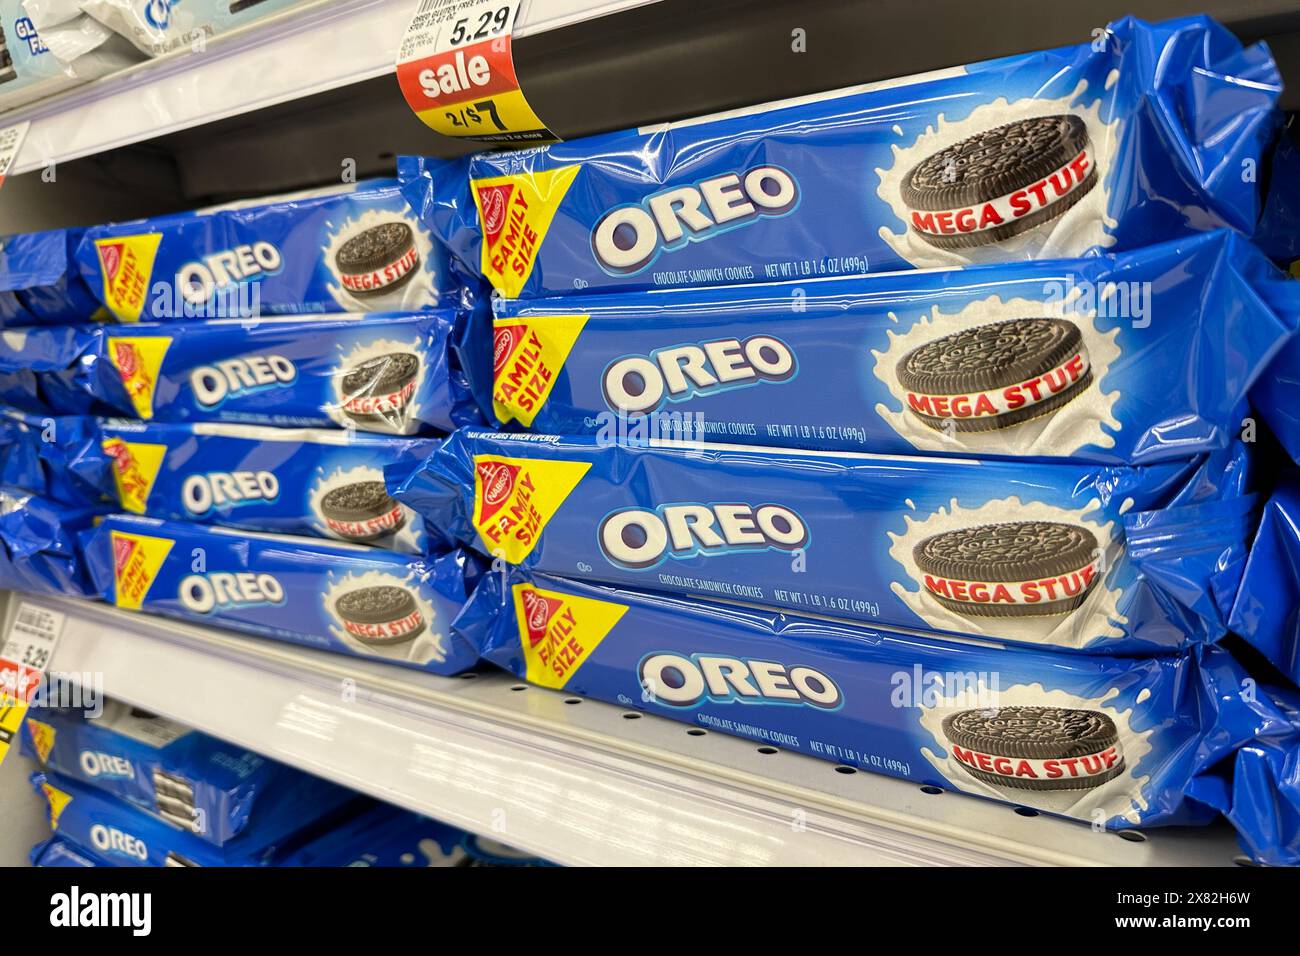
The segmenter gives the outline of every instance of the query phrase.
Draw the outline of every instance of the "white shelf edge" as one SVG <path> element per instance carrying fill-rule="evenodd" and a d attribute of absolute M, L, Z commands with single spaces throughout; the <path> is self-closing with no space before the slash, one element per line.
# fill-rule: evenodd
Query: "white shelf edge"
<path fill-rule="evenodd" d="M 149 60 L 50 98 L 0 114 L 0 127 L 30 121 L 31 127 L 9 174 L 18 175 L 58 162 L 64 162 L 393 73 L 398 45 L 418 0 L 316 0 L 210 39 L 203 53 L 182 50 Z M 641 6 L 654 0 L 525 0 L 514 35 L 521 38 Z M 393 97 L 401 97 L 394 83 Z"/>
<path fill-rule="evenodd" d="M 751 864 L 756 865 L 1228 865 L 1239 852 L 1227 828 L 1151 830 L 1140 844 L 1050 816 L 1022 817 L 1009 806 L 956 794 L 926 795 L 913 783 L 865 773 L 839 774 L 830 763 L 790 753 L 760 754 L 752 742 L 719 734 L 689 736 L 685 724 L 649 715 L 629 721 L 623 709 L 589 700 L 567 705 L 565 695 L 521 685 L 509 675 L 485 671 L 473 679 L 445 678 L 68 599 L 9 595 L 2 619 L 7 629 L 18 599 L 63 611 L 67 621 L 50 669 L 57 673 L 98 675 L 105 693 L 385 800 L 569 865 Z"/>

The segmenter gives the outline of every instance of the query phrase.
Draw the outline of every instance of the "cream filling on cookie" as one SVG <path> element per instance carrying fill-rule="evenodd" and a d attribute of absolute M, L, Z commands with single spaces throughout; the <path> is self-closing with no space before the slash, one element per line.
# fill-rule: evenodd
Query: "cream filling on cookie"
<path fill-rule="evenodd" d="M 419 260 L 418 251 L 413 245 L 399 260 L 374 271 L 355 273 L 340 272 L 340 281 L 344 288 L 351 292 L 365 292 L 378 291 L 399 281 L 414 270 Z"/>
<path fill-rule="evenodd" d="M 399 411 L 403 409 L 409 401 L 416 388 L 416 382 L 414 378 L 397 390 L 377 395 L 359 394 L 348 398 L 343 405 L 345 411 L 354 415 L 371 415 Z"/>
<path fill-rule="evenodd" d="M 1007 194 L 967 206 L 937 211 L 911 209 L 910 214 L 911 225 L 918 232 L 928 235 L 960 235 L 984 232 L 1031 215 L 1066 197 L 1078 189 L 1086 179 L 1093 165 L 1089 150 L 1086 146 L 1072 159 L 1040 180 Z"/>
<path fill-rule="evenodd" d="M 1000 415 L 1039 404 L 1066 390 L 1081 380 L 1090 370 L 1090 360 L 1086 349 L 1081 347 L 1079 351 L 1041 375 L 995 389 L 948 394 L 932 394 L 906 391 L 907 406 L 916 414 L 939 419 L 970 419 Z"/>
<path fill-rule="evenodd" d="M 379 515 L 361 520 L 348 521 L 324 516 L 326 526 L 335 533 L 350 537 L 369 537 L 386 533 L 398 528 L 403 522 L 403 512 L 401 504 L 395 504 L 393 508 Z"/>
<path fill-rule="evenodd" d="M 1099 556 L 1085 566 L 1062 574 L 1019 581 L 977 581 L 947 578 L 927 573 L 924 577 L 924 586 L 930 593 L 950 600 L 973 605 L 1000 605 L 1011 606 L 1045 604 L 1074 598 L 1086 592 L 1096 580 L 1101 558 Z"/>
<path fill-rule="evenodd" d="M 364 623 L 342 618 L 342 623 L 347 632 L 362 639 L 386 639 L 399 638 L 414 633 L 425 623 L 419 610 L 417 609 L 405 616 L 391 621 L 376 623 Z"/>
<path fill-rule="evenodd" d="M 1042 759 L 1035 759 L 994 754 L 960 747 L 949 742 L 949 748 L 954 758 L 966 767 L 1010 779 L 1029 780 L 1089 779 L 1099 777 L 1111 770 L 1122 761 L 1122 755 L 1117 743 L 1087 755 Z"/>

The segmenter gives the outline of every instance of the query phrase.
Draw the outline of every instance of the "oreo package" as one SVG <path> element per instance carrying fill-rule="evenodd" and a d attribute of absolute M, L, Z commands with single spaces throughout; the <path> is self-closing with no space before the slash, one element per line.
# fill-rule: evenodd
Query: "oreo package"
<path fill-rule="evenodd" d="M 30 863 L 35 867 L 58 868 L 84 868 L 105 867 L 110 865 L 91 853 L 67 840 L 57 836 L 52 836 L 34 846 L 29 854 Z"/>
<path fill-rule="evenodd" d="M 23 489 L 43 498 L 76 506 L 108 505 L 113 499 L 112 474 L 101 448 L 100 433 L 95 420 L 80 416 L 37 416 L 0 408 L 0 484 Z"/>
<path fill-rule="evenodd" d="M 73 324 L 102 319 L 108 315 L 85 285 L 72 255 L 82 235 L 82 230 L 68 229 L 0 237 L 0 325 Z"/>
<path fill-rule="evenodd" d="M 507 298 L 787 280 L 1024 259 L 1074 257 L 1108 249 L 1125 250 L 1221 226 L 1250 235 L 1260 210 L 1256 171 L 1279 121 L 1280 76 L 1265 45 L 1246 48 L 1216 23 L 1200 15 L 1153 24 L 1125 17 L 1082 45 L 1009 57 L 688 120 L 513 152 L 477 154 L 471 161 L 468 184 L 457 167 L 418 159 L 399 160 L 399 177 L 413 205 L 467 268 L 478 270 Z"/>
<path fill-rule="evenodd" d="M 68 89 L 125 68 L 141 59 L 127 42 L 93 19 L 80 13 L 48 27 L 36 28 L 20 0 L 0 0 L 0 110 L 7 110 L 51 97 Z"/>
<path fill-rule="evenodd" d="M 138 806 L 162 821 L 220 847 L 238 837 L 262 812 L 264 805 L 294 802 L 306 807 L 322 796 L 334 799 L 336 786 L 159 716 L 139 711 L 120 701 L 105 701 L 103 714 L 92 720 L 71 709 L 43 708 L 30 712 L 21 729 L 23 751 L 44 769 Z"/>
<path fill-rule="evenodd" d="M 459 550 L 419 559 L 369 547 L 298 537 L 262 534 L 113 514 L 82 539 L 89 571 L 103 598 L 116 606 L 226 628 L 296 644 L 444 674 L 455 674 L 475 664 L 475 653 L 451 631 L 450 624 L 473 586 L 478 571 L 473 559 Z M 194 553 L 204 555 L 197 567 Z"/>
<path fill-rule="evenodd" d="M 98 588 L 92 583 L 78 546 L 77 534 L 89 528 L 106 509 L 87 506 L 71 506 L 42 498 L 22 489 L 0 486 L 0 588 L 32 593 L 89 597 L 98 596 Z"/>
<path fill-rule="evenodd" d="M 1290 731 L 1290 720 L 1264 697 L 1243 692 L 1245 674 L 1223 649 L 1204 646 L 1186 654 L 1138 658 L 1071 655 L 941 639 L 934 635 L 836 623 L 819 616 L 790 614 L 513 571 L 487 574 L 456 625 L 484 658 L 533 683 L 603 700 L 837 763 L 1120 829 L 1210 821 L 1215 811 L 1186 796 L 1192 782 L 1239 747 L 1264 736 Z"/>
<path fill-rule="evenodd" d="M 201 522 L 257 531 L 314 536 L 382 547 L 413 554 L 426 554 L 442 541 L 441 535 L 429 532 L 423 519 L 387 495 L 382 468 L 389 463 L 421 460 L 437 449 L 437 440 L 363 434 L 334 429 L 284 429 L 221 423 L 146 423 L 110 419 L 99 424 L 100 447 L 87 450 L 87 457 L 107 458 L 110 490 L 125 512 L 170 520 Z"/>
<path fill-rule="evenodd" d="M 88 14 L 123 36 L 144 53 L 156 56 L 179 49 L 192 48 L 217 34 L 223 33 L 304 2 L 304 0 L 186 0 L 182 3 L 177 0 L 80 0 L 79 7 Z"/>
<path fill-rule="evenodd" d="M 494 322 L 494 386 L 490 404 L 498 421 L 554 434 L 618 435 L 638 428 L 664 437 L 826 450 L 1068 458 L 1117 463 L 1147 463 L 1225 448 L 1241 428 L 1247 392 L 1300 322 L 1300 290 L 1235 234 L 1218 231 L 1132 252 L 1055 262 L 1025 262 L 782 283 L 506 302 Z"/>
<path fill-rule="evenodd" d="M 346 817 L 356 799 L 354 792 L 320 779 L 311 792 L 289 789 L 271 793 L 255 818 L 240 834 L 219 847 L 158 818 L 133 805 L 73 779 L 46 772 L 34 772 L 29 779 L 33 788 L 47 803 L 51 827 L 55 835 L 89 851 L 110 866 L 165 867 L 211 866 L 270 866 L 314 834 Z"/>
<path fill-rule="evenodd" d="M 1258 649 L 1275 667 L 1295 684 L 1300 684 L 1300 476 L 1291 471 L 1283 480 L 1263 507 L 1257 531 L 1247 559 L 1229 622 L 1230 629 Z"/>
<path fill-rule="evenodd" d="M 349 186 L 156 218 L 94 227 L 86 231 L 75 254 L 84 280 L 119 323 L 306 313 L 411 311 L 460 302 L 461 289 L 447 267 L 446 253 L 411 211 L 394 180 L 373 180 Z"/>
<path fill-rule="evenodd" d="M 614 446 L 600 440 L 462 429 L 415 469 L 399 464 L 385 470 L 390 492 L 450 536 L 484 553 L 532 570 L 673 593 L 702 595 L 895 627 L 909 627 L 1094 653 L 1163 651 L 1221 638 L 1243 562 L 1255 508 L 1242 447 L 1196 459 L 1136 467 L 800 452 L 717 445 Z"/>
<path fill-rule="evenodd" d="M 12 329 L 0 338 L 0 372 L 34 371 L 41 399 L 57 413 L 104 415 L 173 422 L 219 421 L 292 427 L 340 427 L 398 435 L 448 429 L 480 419 L 459 366 L 457 333 L 460 312 L 448 311 L 342 316 L 325 319 L 217 320 L 173 324 L 141 323 L 127 330 L 112 326 Z"/>

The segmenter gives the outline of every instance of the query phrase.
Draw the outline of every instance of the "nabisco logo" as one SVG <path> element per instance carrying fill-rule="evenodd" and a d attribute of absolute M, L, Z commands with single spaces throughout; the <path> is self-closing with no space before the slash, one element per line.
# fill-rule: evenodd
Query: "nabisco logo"
<path fill-rule="evenodd" d="M 498 327 L 494 333 L 494 376 L 499 376 L 504 368 L 510 356 L 514 351 L 517 344 L 524 338 L 526 331 L 524 325 L 507 325 Z"/>
<path fill-rule="evenodd" d="M 481 211 L 482 225 L 485 237 L 489 246 L 494 245 L 506 221 L 506 213 L 511 192 L 513 187 L 508 185 L 478 187 L 478 195 Z"/>
<path fill-rule="evenodd" d="M 115 569 L 119 578 L 127 564 L 136 546 L 136 541 L 123 537 L 114 537 L 113 545 Z"/>
<path fill-rule="evenodd" d="M 117 472 L 122 475 L 131 471 L 134 464 L 133 457 L 127 444 L 119 439 L 111 439 L 104 442 L 103 446 L 104 450 L 113 461 Z"/>
<path fill-rule="evenodd" d="M 529 644 L 530 648 L 535 647 L 545 639 L 546 632 L 552 618 L 563 602 L 558 599 L 545 597 L 530 589 L 524 589 L 522 593 L 522 601 Z"/>
<path fill-rule="evenodd" d="M 484 463 L 479 466 L 479 474 L 482 490 L 482 497 L 485 504 L 496 508 L 509 498 L 514 486 L 514 470 L 503 463 Z"/>
<path fill-rule="evenodd" d="M 123 243 L 99 244 L 98 252 L 102 268 L 109 282 L 113 282 L 120 267 L 124 248 Z"/>

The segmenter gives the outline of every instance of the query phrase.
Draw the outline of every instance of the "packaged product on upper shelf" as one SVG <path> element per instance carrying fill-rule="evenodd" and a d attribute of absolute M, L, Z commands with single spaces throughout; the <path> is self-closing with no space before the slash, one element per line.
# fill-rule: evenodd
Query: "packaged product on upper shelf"
<path fill-rule="evenodd" d="M 388 491 L 451 537 L 492 557 L 536 571 L 683 594 L 700 594 L 893 627 L 918 627 L 968 636 L 1097 653 L 1158 653 L 1222 637 L 1256 511 L 1242 446 L 1200 457 L 1140 467 L 801 452 L 727 445 L 612 445 L 595 439 L 461 429 L 422 464 L 387 467 Z"/>
<path fill-rule="evenodd" d="M 638 428 L 661 437 L 826 450 L 1063 458 L 1118 463 L 1147 463 L 1225 448 L 1241 428 L 1248 389 L 1300 324 L 1300 289 L 1236 234 L 1220 230 L 1130 252 L 1074 260 L 1026 262 L 731 287 L 508 301 L 498 309 L 493 329 L 494 381 L 492 394 L 479 400 L 499 421 L 554 434 L 619 434 Z"/>
<path fill-rule="evenodd" d="M 129 43 L 90 17 L 80 13 L 39 30 L 24 10 L 21 0 L 0 0 L 0 112 L 52 96 L 65 90 L 101 77 L 139 61 L 140 55 Z"/>
<path fill-rule="evenodd" d="M 307 535 L 373 545 L 412 554 L 425 554 L 445 544 L 441 536 L 412 511 L 387 495 L 382 470 L 389 463 L 422 460 L 437 449 L 438 440 L 374 435 L 326 429 L 285 429 L 233 424 L 185 423 L 148 423 L 108 419 L 97 424 L 98 444 L 81 444 L 69 464 L 86 472 L 96 469 L 106 491 L 124 511 L 167 520 L 193 521 L 255 531 Z"/>
<path fill-rule="evenodd" d="M 462 370 L 459 353 L 465 313 L 449 309 L 411 313 L 351 314 L 321 318 L 219 319 L 181 323 L 139 323 L 128 329 L 112 326 L 11 329 L 0 335 L 0 372 L 18 377 L 11 386 L 21 399 L 32 375 L 37 400 L 58 414 L 86 414 L 176 422 L 218 421 L 293 427 L 338 427 L 393 434 L 417 434 L 481 421 Z"/>
<path fill-rule="evenodd" d="M 47 324 L 73 324 L 108 318 L 108 314 L 86 286 L 72 256 L 83 232 L 77 228 L 0 237 L 0 326 L 13 326 Z"/>
<path fill-rule="evenodd" d="M 76 507 L 47 500 L 21 489 L 0 486 L 0 588 L 34 593 L 91 597 L 99 596 L 99 588 L 91 581 L 77 541 L 78 532 L 88 529 L 107 509 L 86 506 Z"/>
<path fill-rule="evenodd" d="M 1280 75 L 1264 45 L 1246 47 L 1205 16 L 1155 24 L 1126 17 L 1083 45 L 1011 57 L 648 128 L 611 133 L 519 152 L 478 154 L 465 170 L 413 158 L 399 160 L 399 176 L 412 204 L 467 268 L 479 271 L 507 298 L 755 282 L 1022 259 L 1074 257 L 1106 249 L 1124 250 L 1222 226 L 1250 235 L 1259 213 L 1257 166 L 1279 120 Z"/>
<path fill-rule="evenodd" d="M 1245 673 L 1222 648 L 1201 647 L 1188 654 L 1144 658 L 1088 657 L 943 639 L 936 635 L 835 623 L 821 618 L 597 585 L 517 571 L 487 574 L 455 625 L 487 660 L 537 684 L 595 698 L 847 765 L 1119 829 L 1210 822 L 1223 784 L 1212 776 L 1234 751 L 1260 741 L 1295 740 L 1300 720 L 1262 694 L 1249 694 Z M 1255 843 L 1275 813 L 1273 792 L 1240 776 L 1234 824 Z M 1285 852 L 1300 863 L 1300 830 L 1292 816 Z"/>
<path fill-rule="evenodd" d="M 309 0 L 171 0 L 78 0 L 78 5 L 89 15 L 128 39 L 142 52 L 157 56 L 177 49 L 192 48 L 201 52 L 207 39 L 276 12 L 304 3 Z M 60 3 L 49 0 L 24 0 L 25 5 L 34 13 L 42 8 L 58 7 Z"/>
<path fill-rule="evenodd" d="M 101 596 L 118 607 L 168 616 L 387 663 L 395 663 L 443 674 L 455 674 L 472 666 L 477 658 L 472 649 L 449 627 L 478 578 L 478 564 L 472 556 L 456 550 L 421 559 L 363 546 L 307 538 L 246 532 L 113 514 L 81 538 L 87 565 Z M 200 549 L 205 559 L 200 570 L 195 568 L 194 549 Z"/>
<path fill-rule="evenodd" d="M 247 750 L 216 739 L 171 720 L 134 709 L 119 701 L 107 700 L 100 715 L 90 717 L 71 709 L 42 708 L 31 711 L 21 729 L 23 754 L 38 761 L 42 768 L 138 806 L 157 818 L 217 846 L 231 842 L 251 826 L 255 830 L 264 827 L 263 817 L 283 813 L 286 806 L 305 806 L 321 798 L 336 801 L 342 788 Z"/>
<path fill-rule="evenodd" d="M 84 281 L 113 316 L 120 322 L 157 321 L 311 313 L 409 311 L 461 304 L 465 289 L 447 263 L 447 254 L 407 204 L 394 180 L 377 180 L 86 229 L 75 253 Z"/>

